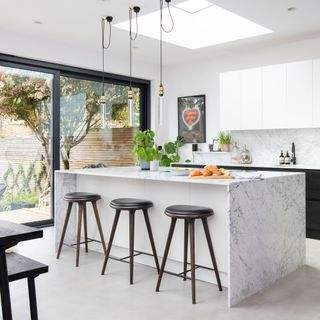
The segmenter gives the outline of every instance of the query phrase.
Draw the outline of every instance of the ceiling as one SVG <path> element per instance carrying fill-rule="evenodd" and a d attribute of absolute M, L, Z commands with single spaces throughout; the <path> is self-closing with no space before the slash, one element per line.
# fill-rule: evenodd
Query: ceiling
<path fill-rule="evenodd" d="M 141 15 L 157 10 L 159 6 L 159 0 L 29 0 L 0 0 L 0 7 L 6 10 L 0 9 L 0 31 L 15 34 L 26 37 L 38 38 L 44 44 L 49 41 L 76 48 L 81 51 L 81 48 L 96 50 L 100 50 L 100 16 L 113 15 L 115 24 L 128 19 L 128 5 L 137 5 L 141 6 Z M 320 0 L 209 0 L 212 2 L 243 17 L 274 31 L 270 34 L 194 50 L 184 48 L 170 44 L 164 44 L 165 55 L 164 63 L 168 65 L 216 56 L 246 50 L 250 50 L 261 47 L 300 39 L 302 38 L 320 35 L 320 21 L 319 17 L 320 5 Z M 134 58 L 149 63 L 158 63 L 159 49 L 157 40 L 140 36 L 135 42 Z M 110 55 L 127 58 L 128 52 L 128 35 L 126 31 L 114 28 Z M 288 13 L 288 7 L 297 7 L 294 12 Z M 176 4 L 184 0 L 171 0 Z M 44 24 L 35 24 L 34 21 L 40 21 Z"/>

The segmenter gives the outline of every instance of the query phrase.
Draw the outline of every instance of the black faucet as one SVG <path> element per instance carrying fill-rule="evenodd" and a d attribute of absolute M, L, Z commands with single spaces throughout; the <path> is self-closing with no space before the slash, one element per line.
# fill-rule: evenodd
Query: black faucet
<path fill-rule="evenodd" d="M 292 152 L 291 161 L 293 165 L 296 165 L 296 157 L 295 148 L 295 144 L 296 143 L 292 142 Z"/>

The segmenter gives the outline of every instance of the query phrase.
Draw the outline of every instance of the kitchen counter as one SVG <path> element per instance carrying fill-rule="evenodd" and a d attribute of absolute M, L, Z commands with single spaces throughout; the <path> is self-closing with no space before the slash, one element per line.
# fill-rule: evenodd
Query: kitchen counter
<path fill-rule="evenodd" d="M 114 168 L 63 170 L 55 172 L 55 202 L 56 246 L 60 236 L 66 212 L 66 204 L 62 197 L 65 193 L 77 191 L 100 193 L 102 199 L 98 205 L 104 231 L 108 240 L 115 211 L 107 206 L 113 198 L 130 197 L 143 198 L 153 201 L 154 207 L 150 209 L 150 218 L 158 254 L 162 256 L 169 227 L 170 219 L 163 213 L 166 207 L 173 204 L 190 204 L 207 206 L 213 208 L 215 214 L 208 221 L 215 251 L 220 275 L 223 286 L 228 288 L 228 305 L 234 306 L 244 299 L 261 290 L 305 264 L 305 174 L 293 172 L 262 172 L 262 180 L 192 180 L 187 177 L 173 176 L 166 172 L 158 172 L 142 171 L 135 167 L 128 168 Z M 183 228 L 179 222 L 171 247 L 167 267 L 171 271 L 178 272 L 182 271 L 183 247 Z M 128 241 L 128 216 L 123 214 L 120 219 L 111 254 L 119 257 L 127 255 Z M 211 268 L 210 256 L 206 246 L 201 223 L 196 223 L 197 264 Z M 137 213 L 135 246 L 138 251 L 150 253 L 151 249 L 147 240 L 147 233 L 141 216 Z M 76 232 L 76 214 L 71 215 L 66 237 L 66 243 L 74 243 Z M 197 272 L 197 279 L 214 283 L 215 278 L 212 272 L 199 268 Z M 88 205 L 89 238 L 98 239 L 97 229 Z M 154 266 L 152 257 L 141 255 L 136 257 L 136 262 Z M 92 249 L 99 251 L 101 246 L 90 243 Z"/>
<path fill-rule="evenodd" d="M 289 165 L 269 164 L 271 165 L 254 163 L 248 164 L 241 164 L 229 163 L 221 162 L 217 162 L 213 164 L 215 164 L 219 167 L 223 167 L 227 168 L 229 167 L 244 168 L 250 168 L 259 170 L 266 169 L 275 169 L 280 171 L 283 170 L 290 170 L 297 171 L 301 170 L 302 171 L 313 170 L 315 171 L 320 170 L 320 166 L 314 165 L 307 165 L 299 164 L 295 165 L 291 164 Z M 189 166 L 200 167 L 204 166 L 210 162 L 206 163 L 174 163 L 174 166 L 184 166 L 188 167 Z"/>
<path fill-rule="evenodd" d="M 141 170 L 140 167 L 115 167 L 111 168 L 87 169 L 82 169 L 60 170 L 55 172 L 61 173 L 65 173 L 77 175 L 88 176 L 110 177 L 117 178 L 121 178 L 139 180 L 152 181 L 175 182 L 179 183 L 198 184 L 221 185 L 228 186 L 239 183 L 243 183 L 251 181 L 250 179 L 191 179 L 185 176 L 176 176 L 172 175 L 168 172 L 152 172 L 148 170 Z M 261 171 L 261 179 L 271 179 L 294 174 L 296 173 L 278 172 L 271 172 Z"/>

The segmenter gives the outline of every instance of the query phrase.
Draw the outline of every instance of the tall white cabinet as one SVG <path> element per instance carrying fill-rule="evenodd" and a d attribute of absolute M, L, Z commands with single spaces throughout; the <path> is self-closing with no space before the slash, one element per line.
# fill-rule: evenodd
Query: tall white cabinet
<path fill-rule="evenodd" d="M 312 65 L 312 61 L 301 61 L 303 62 L 298 62 L 287 64 L 287 84 L 286 88 L 287 104 L 287 127 L 292 128 L 307 128 L 312 127 L 312 100 L 313 102 L 312 94 L 313 72 Z"/>
<path fill-rule="evenodd" d="M 286 128 L 301 128 L 320 127 L 320 59 L 312 61 L 311 60 L 263 67 L 224 73 L 220 75 L 221 90 L 220 93 L 220 130 L 227 130 L 271 129 Z"/>
<path fill-rule="evenodd" d="M 318 59 L 313 61 L 313 127 L 320 127 L 320 59 Z"/>
<path fill-rule="evenodd" d="M 241 107 L 241 71 L 236 71 L 234 72 L 227 72 L 220 75 L 220 104 L 222 107 L 220 111 L 220 126 L 224 128 L 224 130 L 237 130 L 241 129 L 241 124 L 239 120 L 241 117 L 242 112 Z M 221 112 L 222 112 L 224 116 L 222 116 Z"/>
<path fill-rule="evenodd" d="M 261 68 L 256 68 L 252 69 L 244 70 L 241 73 L 241 103 L 242 109 L 241 118 L 241 129 L 257 129 L 261 128 L 262 124 L 262 72 Z"/>
<path fill-rule="evenodd" d="M 262 89 L 262 115 L 262 129 L 275 128 L 285 128 L 286 126 L 287 109 L 286 102 L 286 65 L 275 65 L 273 66 L 267 66 L 262 68 L 262 80 L 263 84 Z"/>

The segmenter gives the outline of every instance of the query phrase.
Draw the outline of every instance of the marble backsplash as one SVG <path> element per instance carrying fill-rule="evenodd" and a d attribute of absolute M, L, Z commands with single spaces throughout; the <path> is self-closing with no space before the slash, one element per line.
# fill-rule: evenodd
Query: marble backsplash
<path fill-rule="evenodd" d="M 236 141 L 241 147 L 246 144 L 251 153 L 254 164 L 269 165 L 277 164 L 281 150 L 285 152 L 288 150 L 291 156 L 291 145 L 293 141 L 295 143 L 296 151 L 297 164 L 304 165 L 313 165 L 320 166 L 320 128 L 312 128 L 310 129 L 287 129 L 265 130 L 232 131 L 233 141 Z"/>

